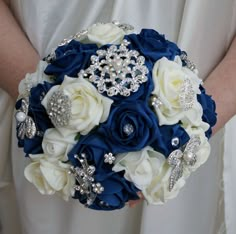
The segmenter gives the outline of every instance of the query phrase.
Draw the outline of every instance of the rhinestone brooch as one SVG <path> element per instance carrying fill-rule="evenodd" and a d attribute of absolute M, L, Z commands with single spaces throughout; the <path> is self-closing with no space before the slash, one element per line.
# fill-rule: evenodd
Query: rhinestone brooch
<path fill-rule="evenodd" d="M 115 157 L 112 153 L 107 153 L 109 154 L 105 154 L 104 157 L 104 162 L 106 163 L 113 164 L 113 162 L 114 162 L 116 158 Z"/>
<path fill-rule="evenodd" d="M 26 137 L 30 139 L 31 139 L 36 135 L 37 131 L 35 123 L 33 119 L 29 116 L 28 117 L 29 102 L 28 98 L 23 98 L 21 102 L 21 106 L 19 110 L 16 112 L 15 117 L 17 122 L 18 130 L 17 134 L 19 138 L 23 140 Z"/>
<path fill-rule="evenodd" d="M 198 72 L 196 68 L 196 65 L 188 59 L 188 57 L 186 53 L 187 52 L 182 52 L 180 56 L 181 60 L 185 63 L 183 64 L 186 64 L 186 67 L 190 69 L 192 71 L 197 74 Z"/>
<path fill-rule="evenodd" d="M 89 165 L 87 161 L 86 156 L 85 154 L 81 154 L 81 158 L 77 155 L 73 156 L 79 161 L 80 166 L 75 167 L 71 167 L 69 173 L 75 176 L 76 182 L 77 180 L 77 185 L 75 185 L 74 189 L 80 193 L 80 194 L 85 196 L 87 200 L 86 202 L 86 206 L 91 206 L 96 198 L 97 194 L 101 194 L 104 190 L 104 188 L 100 183 L 96 183 L 94 178 L 94 174 L 96 170 L 96 169 L 93 165 Z"/>
<path fill-rule="evenodd" d="M 126 47 L 131 43 L 124 39 L 119 46 L 114 45 L 110 46 L 107 50 L 98 50 L 96 55 L 91 56 L 91 64 L 87 70 L 80 72 L 80 76 L 87 78 L 93 83 L 97 86 L 98 92 L 102 93 L 106 92 L 108 96 L 113 96 L 117 95 L 128 96 L 133 92 L 137 92 L 141 84 L 147 81 L 148 68 L 145 65 L 145 58 L 139 55 L 139 52 L 135 50 L 130 50 Z"/>
<path fill-rule="evenodd" d="M 49 117 L 54 125 L 54 126 L 59 127 L 63 127 L 67 125 L 68 125 L 71 115 L 71 102 L 68 96 L 63 93 L 63 91 L 59 90 L 57 91 L 55 91 L 50 98 L 47 105 L 47 112 L 49 116 Z"/>
<path fill-rule="evenodd" d="M 153 106 L 155 108 L 161 108 L 159 107 L 163 105 L 163 104 L 159 97 L 155 95 L 152 95 L 150 100 L 151 104 L 151 106 Z"/>
<path fill-rule="evenodd" d="M 184 111 L 186 111 L 192 108 L 194 104 L 195 93 L 193 89 L 193 87 L 191 83 L 190 79 L 186 78 L 183 83 L 181 87 L 180 88 L 180 92 L 179 96 L 180 104 Z"/>
<path fill-rule="evenodd" d="M 167 160 L 168 163 L 172 168 L 171 174 L 169 180 L 169 191 L 173 191 L 172 190 L 177 181 L 182 177 L 184 164 L 185 165 L 189 166 L 193 166 L 196 162 L 197 161 L 196 154 L 198 150 L 201 143 L 200 138 L 197 136 L 192 136 L 186 145 L 184 151 L 183 151 L 179 149 L 173 151 L 169 156 Z"/>

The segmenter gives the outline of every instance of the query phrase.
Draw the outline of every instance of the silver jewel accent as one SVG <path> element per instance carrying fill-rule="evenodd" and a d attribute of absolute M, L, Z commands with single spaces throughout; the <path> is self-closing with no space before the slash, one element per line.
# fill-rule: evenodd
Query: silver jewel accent
<path fill-rule="evenodd" d="M 186 64 L 187 68 L 188 68 L 192 71 L 197 74 L 198 72 L 195 64 L 189 60 L 187 55 L 186 52 L 182 52 L 180 56 L 181 60 Z"/>
<path fill-rule="evenodd" d="M 97 184 L 92 184 L 93 192 L 97 194 L 101 194 L 104 190 L 104 186 L 103 188 L 102 185 L 99 183 L 95 183 Z"/>
<path fill-rule="evenodd" d="M 117 95 L 128 96 L 133 92 L 137 92 L 141 84 L 147 81 L 148 68 L 145 65 L 145 58 L 139 55 L 139 52 L 135 50 L 129 50 L 127 47 L 130 42 L 123 40 L 120 46 L 112 45 L 106 50 L 98 50 L 96 55 L 91 56 L 91 64 L 88 69 L 79 73 L 79 75 L 89 79 L 89 81 L 93 83 L 97 86 L 98 92 L 102 93 L 106 92 L 108 96 L 113 96 Z"/>
<path fill-rule="evenodd" d="M 75 178 L 78 183 L 78 184 L 74 186 L 74 189 L 80 193 L 81 195 L 85 195 L 87 200 L 86 202 L 86 206 L 91 206 L 96 198 L 97 194 L 101 194 L 104 190 L 104 187 L 100 184 L 102 183 L 95 182 L 94 175 L 96 169 L 93 165 L 89 165 L 85 154 L 81 153 L 80 157 L 77 155 L 73 156 L 79 161 L 80 165 L 80 166 L 75 167 L 71 167 L 69 173 L 75 176 Z"/>
<path fill-rule="evenodd" d="M 134 128 L 132 124 L 126 124 L 123 128 L 123 132 L 128 136 L 134 132 Z"/>
<path fill-rule="evenodd" d="M 22 80 L 19 85 L 19 93 L 20 91 L 18 98 L 17 96 L 17 101 L 23 98 L 28 100 L 30 95 L 30 91 L 32 87 L 36 86 L 37 84 L 33 81 L 32 76 L 28 75 L 26 75 L 25 79 Z"/>
<path fill-rule="evenodd" d="M 200 137 L 196 135 L 193 135 L 187 143 L 183 151 L 180 149 L 174 150 L 169 156 L 167 160 L 168 163 L 172 168 L 171 174 L 169 180 L 169 191 L 171 192 L 174 186 L 178 180 L 182 177 L 184 165 L 191 166 L 192 166 L 196 163 L 197 159 L 197 158 L 196 154 L 199 149 L 201 142 Z"/>
<path fill-rule="evenodd" d="M 64 39 L 59 43 L 57 47 L 62 46 L 69 44 L 72 40 L 76 40 L 80 41 L 85 40 L 88 34 L 88 29 L 85 29 L 80 31 L 79 32 Z M 112 21 L 113 24 L 119 27 L 125 31 L 127 33 L 134 30 L 134 27 L 131 25 L 123 23 L 117 22 L 119 21 Z M 46 62 L 51 63 L 56 57 L 55 50 L 58 48 L 53 48 L 50 54 L 46 57 L 44 59 Z M 99 24 L 105 24 L 103 23 L 96 23 Z"/>
<path fill-rule="evenodd" d="M 134 27 L 132 25 L 124 23 L 120 23 L 120 22 L 115 20 L 111 22 L 113 23 L 113 24 L 119 27 L 125 31 L 125 32 L 129 32 L 134 30 Z"/>
<path fill-rule="evenodd" d="M 103 201 L 100 201 L 99 204 L 100 206 L 104 206 L 108 207 L 109 205 L 109 204 Z"/>
<path fill-rule="evenodd" d="M 184 111 L 186 111 L 192 108 L 194 103 L 194 100 L 196 95 L 193 89 L 192 83 L 191 83 L 190 79 L 186 78 L 185 78 L 181 87 L 180 88 L 180 92 L 179 96 L 180 104 Z"/>
<path fill-rule="evenodd" d="M 86 29 L 84 30 L 82 30 L 75 34 L 70 36 L 67 38 L 62 40 L 60 44 L 57 46 L 63 46 L 70 43 L 72 40 L 76 40 L 80 41 L 86 38 L 87 34 L 88 34 L 88 30 Z"/>
<path fill-rule="evenodd" d="M 104 206 L 105 202 L 104 201 L 100 201 L 99 204 L 99 205 Z"/>
<path fill-rule="evenodd" d="M 159 97 L 155 95 L 154 95 L 152 96 L 151 97 L 151 106 L 153 106 L 155 108 L 161 108 L 159 107 L 163 105 L 163 104 Z"/>
<path fill-rule="evenodd" d="M 42 131 L 36 131 L 36 135 L 40 137 L 43 137 L 44 136 L 44 132 Z"/>
<path fill-rule="evenodd" d="M 16 120 L 17 124 L 18 130 L 17 134 L 19 138 L 23 140 L 26 137 L 30 139 L 31 139 L 35 136 L 37 131 L 35 123 L 33 119 L 29 116 L 28 117 L 29 103 L 29 98 L 27 97 L 28 98 L 24 97 L 26 98 L 22 98 L 21 103 L 21 107 L 17 111 L 15 115 Z"/>
<path fill-rule="evenodd" d="M 25 90 L 25 95 L 28 96 L 30 95 L 30 91 L 33 86 L 35 86 L 35 83 L 33 81 L 31 76 L 26 76 L 24 80 L 23 81 L 24 86 Z"/>
<path fill-rule="evenodd" d="M 71 117 L 71 102 L 68 96 L 64 94 L 62 90 L 56 90 L 49 99 L 47 105 L 47 112 L 49 116 L 49 117 L 54 125 L 54 126 L 58 127 L 62 127 L 68 125 L 69 121 Z"/>
<path fill-rule="evenodd" d="M 179 144 L 179 138 L 178 137 L 174 137 L 171 141 L 171 145 L 174 147 L 177 147 Z"/>
<path fill-rule="evenodd" d="M 113 164 L 113 163 L 115 160 L 116 159 L 114 155 L 110 152 L 110 153 L 104 155 L 104 162 L 106 163 Z"/>
<path fill-rule="evenodd" d="M 56 55 L 55 50 L 57 49 L 55 48 L 54 47 L 51 51 L 51 53 L 47 55 L 44 59 L 47 63 L 51 63 L 54 59 L 55 61 Z"/>
<path fill-rule="evenodd" d="M 87 28 L 86 30 L 82 30 L 79 32 L 64 39 L 58 44 L 58 47 L 63 46 L 69 44 L 72 40 L 76 40 L 81 41 L 87 37 L 88 32 Z M 55 52 L 57 48 L 54 48 L 52 49 L 50 54 L 44 58 L 45 61 L 49 63 L 51 63 L 56 57 L 56 56 Z"/>

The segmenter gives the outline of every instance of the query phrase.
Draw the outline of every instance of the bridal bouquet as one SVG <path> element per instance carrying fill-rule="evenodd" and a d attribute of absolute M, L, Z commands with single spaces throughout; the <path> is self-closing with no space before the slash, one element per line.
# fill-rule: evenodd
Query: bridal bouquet
<path fill-rule="evenodd" d="M 122 208 L 127 201 L 139 199 L 138 194 L 142 193 L 145 200 L 150 204 L 160 204 L 176 196 L 190 174 L 206 161 L 210 153 L 210 146 L 207 139 L 211 136 L 211 128 L 216 122 L 215 103 L 205 92 L 195 66 L 188 58 L 187 54 L 179 49 L 175 43 L 166 40 L 164 36 L 151 29 L 144 29 L 138 34 L 133 33 L 130 25 L 115 22 L 106 24 L 100 23 L 96 24 L 66 39 L 43 60 L 39 62 L 36 73 L 26 75 L 19 85 L 19 97 L 16 104 L 16 113 L 18 145 L 22 147 L 29 160 L 24 172 L 26 179 L 36 187 L 40 193 L 49 195 L 56 194 L 67 200 L 71 197 L 78 200 L 89 208 L 100 210 L 110 210 Z"/>

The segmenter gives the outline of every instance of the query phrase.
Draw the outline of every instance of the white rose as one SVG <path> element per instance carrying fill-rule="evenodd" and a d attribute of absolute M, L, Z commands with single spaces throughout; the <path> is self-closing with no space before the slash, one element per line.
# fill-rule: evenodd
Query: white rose
<path fill-rule="evenodd" d="M 167 162 L 165 162 L 160 170 L 160 173 L 154 177 L 152 181 L 148 187 L 142 191 L 143 194 L 145 198 L 149 204 L 156 204 L 154 205 L 161 204 L 162 204 L 168 201 L 167 200 L 175 198 L 178 194 L 180 190 L 185 184 L 186 179 L 188 178 L 189 174 L 186 170 L 184 170 L 183 175 L 176 183 L 171 191 L 169 191 L 169 180 L 171 173 L 172 169 Z"/>
<path fill-rule="evenodd" d="M 95 43 L 99 46 L 101 46 L 107 44 L 120 44 L 122 41 L 124 37 L 125 33 L 123 30 L 114 24 L 112 23 L 107 23 L 105 24 L 100 23 L 92 25 L 89 29 L 88 27 L 88 38 L 90 42 Z"/>
<path fill-rule="evenodd" d="M 165 202 L 170 199 L 174 198 L 178 193 L 180 189 L 184 186 L 186 180 L 190 175 L 194 171 L 198 168 L 205 163 L 209 156 L 210 152 L 210 145 L 207 138 L 205 136 L 204 130 L 200 127 L 191 127 L 189 126 L 186 130 L 190 137 L 196 135 L 200 137 L 201 143 L 196 153 L 196 162 L 193 166 L 183 163 L 183 174 L 181 178 L 177 181 L 170 193 L 169 188 L 169 180 L 172 169 L 167 162 L 164 163 L 159 174 L 155 177 L 147 188 L 142 191 L 143 195 L 150 204 L 160 204 Z"/>
<path fill-rule="evenodd" d="M 19 95 L 23 95 L 29 87 L 35 87 L 38 83 L 42 83 L 45 81 L 51 82 L 50 81 L 50 77 L 45 74 L 44 71 L 45 69 L 48 65 L 48 63 L 44 61 L 40 61 L 37 66 L 37 68 L 35 72 L 30 74 L 31 73 L 27 73 L 24 79 L 22 80 L 21 81 L 18 88 Z"/>
<path fill-rule="evenodd" d="M 159 119 L 159 125 L 169 125 L 177 123 L 180 121 L 184 123 L 188 123 L 192 125 L 199 126 L 202 122 L 202 115 L 203 111 L 201 106 L 197 99 L 197 94 L 200 94 L 199 86 L 201 82 L 197 75 L 187 68 L 182 66 L 180 59 L 176 59 L 176 61 L 171 61 L 164 57 L 157 61 L 154 66 L 152 72 L 154 84 L 154 89 L 152 93 L 161 99 L 162 105 L 154 109 Z M 194 95 L 192 109 L 184 110 L 180 100 L 180 90 L 185 80 L 188 80 L 191 84 Z"/>
<path fill-rule="evenodd" d="M 145 188 L 150 184 L 152 180 L 155 175 L 160 173 L 160 170 L 162 166 L 165 161 L 166 160 L 164 156 L 153 150 L 151 147 L 147 146 L 143 150 L 136 152 L 131 152 L 117 155 L 116 158 L 115 164 L 113 168 L 113 171 L 125 171 L 124 177 L 128 180 L 133 182 L 137 188 L 141 189 L 141 190 Z"/>
<path fill-rule="evenodd" d="M 57 128 L 64 137 L 70 134 L 79 132 L 80 134 L 85 135 L 89 133 L 94 127 L 107 120 L 110 110 L 111 105 L 113 102 L 112 100 L 99 94 L 95 87 L 91 83 L 86 80 L 82 78 L 72 78 L 65 76 L 64 80 L 61 85 L 55 86 L 51 88 L 42 101 L 42 105 L 47 109 L 47 104 L 52 94 L 59 89 L 63 91 L 64 94 L 68 96 L 71 102 L 71 117 L 67 126 L 59 128 Z"/>
<path fill-rule="evenodd" d="M 50 195 L 55 194 L 61 195 L 64 200 L 68 200 L 73 194 L 73 185 L 75 185 L 75 180 L 73 176 L 68 173 L 69 169 L 71 165 L 64 163 L 59 160 L 50 160 L 47 155 L 42 154 L 37 155 L 30 155 L 33 162 L 28 165 L 25 169 L 24 174 L 26 178 L 29 182 L 33 183 L 40 193 Z"/>
<path fill-rule="evenodd" d="M 45 155 L 47 155 L 51 157 L 57 157 L 63 155 L 64 155 L 66 158 L 67 154 L 75 144 L 76 142 L 75 140 L 76 134 L 72 134 L 65 137 L 56 129 L 54 128 L 49 128 L 51 129 L 47 129 L 43 136 L 42 147 Z"/>
<path fill-rule="evenodd" d="M 135 186 L 141 190 L 145 198 L 149 204 L 160 204 L 166 202 L 166 200 L 173 198 L 177 195 L 181 187 L 183 187 L 185 183 L 185 177 L 181 178 L 175 185 L 172 191 L 169 193 L 169 179 L 171 172 L 172 168 L 168 164 L 165 157 L 160 153 L 155 151 L 149 146 L 138 152 L 130 152 L 126 154 L 121 154 L 116 156 L 116 160 L 112 171 L 125 171 L 124 177 L 129 181 L 135 184 Z"/>

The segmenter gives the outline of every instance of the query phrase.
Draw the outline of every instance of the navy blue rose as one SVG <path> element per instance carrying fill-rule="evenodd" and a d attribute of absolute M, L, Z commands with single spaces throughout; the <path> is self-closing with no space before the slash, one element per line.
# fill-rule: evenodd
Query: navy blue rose
<path fill-rule="evenodd" d="M 176 125 L 163 125 L 159 127 L 161 134 L 161 141 L 158 139 L 154 141 L 151 145 L 155 150 L 161 153 L 165 156 L 167 157 L 171 154 L 170 153 L 184 145 L 188 142 L 190 138 L 186 131 L 178 124 L 174 124 Z"/>
<path fill-rule="evenodd" d="M 125 38 L 126 39 L 132 43 L 129 46 L 130 49 L 133 49 L 138 51 L 149 61 L 153 64 L 158 60 L 162 58 L 163 57 L 165 57 L 170 60 L 174 60 L 175 56 L 180 55 L 181 51 L 176 44 L 165 39 L 164 35 L 159 34 L 158 32 L 152 29 L 142 29 L 141 33 L 139 34 L 134 34 L 126 35 Z"/>
<path fill-rule="evenodd" d="M 52 75 L 56 77 L 56 83 L 59 84 L 63 81 L 65 75 L 67 75 L 71 77 L 77 77 L 77 75 L 81 69 L 87 69 L 90 63 L 90 57 L 95 54 L 97 49 L 98 49 L 97 45 L 93 44 L 83 44 L 77 41 L 73 40 L 68 44 L 63 46 L 58 47 L 55 52 L 56 56 L 56 58 L 52 60 L 51 64 L 49 64 L 45 70 L 45 74 Z"/>
<path fill-rule="evenodd" d="M 138 189 L 130 182 L 125 179 L 122 172 L 117 173 L 117 172 L 112 171 L 112 167 L 110 164 L 104 163 L 104 155 L 112 151 L 105 139 L 96 134 L 90 134 L 92 135 L 82 136 L 80 140 L 74 147 L 70 152 L 68 156 L 70 161 L 74 167 L 81 166 L 78 160 L 74 157 L 75 153 L 77 155 L 85 154 L 89 165 L 95 166 L 96 170 L 94 176 L 95 182 L 98 183 L 99 182 L 104 187 L 104 191 L 100 194 L 98 194 L 93 204 L 89 206 L 89 208 L 99 210 L 110 210 L 119 209 L 123 207 L 127 201 L 131 200 L 140 199 L 137 195 Z M 76 190 L 74 198 L 79 200 L 82 204 L 86 204 L 87 200 L 86 195 L 82 195 Z"/>
<path fill-rule="evenodd" d="M 29 99 L 29 109 L 28 114 L 34 121 L 36 125 L 37 131 L 41 133 L 40 134 L 35 136 L 34 138 L 30 139 L 26 137 L 22 140 L 23 139 L 18 138 L 18 145 L 19 147 L 23 147 L 26 154 L 26 155 L 31 154 L 36 154 L 43 153 L 42 144 L 43 135 L 45 131 L 49 128 L 53 127 L 53 126 L 49 118 L 45 109 L 41 104 L 41 102 L 44 96 L 49 90 L 53 85 L 53 84 L 46 82 L 43 83 L 45 84 L 39 84 L 35 87 L 31 89 Z M 17 111 L 20 108 L 22 99 L 21 99 L 16 103 L 16 107 Z M 17 130 L 18 132 L 18 127 Z"/>
<path fill-rule="evenodd" d="M 145 102 L 141 101 L 135 102 L 124 102 L 117 106 L 113 106 L 108 119 L 97 131 L 103 137 L 109 139 L 109 143 L 114 153 L 120 153 L 134 151 L 138 151 L 146 146 L 150 145 L 157 140 L 161 143 L 161 134 L 158 125 L 158 121 L 156 116 L 151 110 Z"/>
<path fill-rule="evenodd" d="M 216 108 L 215 101 L 210 97 L 212 96 L 207 95 L 204 88 L 201 86 L 200 85 L 201 94 L 197 95 L 198 102 L 202 105 L 203 110 L 203 114 L 202 119 L 203 121 L 208 123 L 210 125 L 209 129 L 205 132 L 206 137 L 209 138 L 212 134 L 212 127 L 216 124 L 217 120 Z"/>

